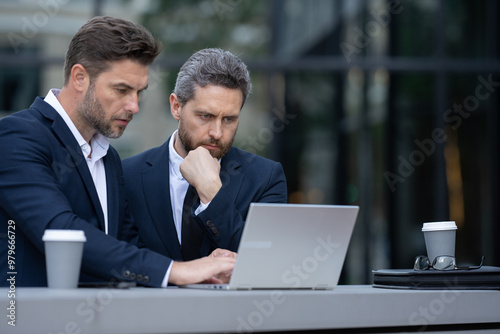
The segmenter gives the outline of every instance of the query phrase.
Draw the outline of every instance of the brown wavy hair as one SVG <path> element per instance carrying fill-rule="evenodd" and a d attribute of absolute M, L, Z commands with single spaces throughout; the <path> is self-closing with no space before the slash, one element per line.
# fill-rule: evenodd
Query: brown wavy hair
<path fill-rule="evenodd" d="M 64 69 L 64 84 L 65 86 L 70 76 L 72 67 L 76 64 L 80 64 L 85 68 L 89 75 L 91 80 L 95 78 L 109 67 L 109 62 L 125 59 L 129 59 L 147 66 L 151 64 L 161 51 L 161 45 L 152 35 L 147 29 L 140 25 L 126 20 L 107 16 L 99 16 L 92 19 L 82 26 L 73 37 L 68 48 L 66 55 Z"/>

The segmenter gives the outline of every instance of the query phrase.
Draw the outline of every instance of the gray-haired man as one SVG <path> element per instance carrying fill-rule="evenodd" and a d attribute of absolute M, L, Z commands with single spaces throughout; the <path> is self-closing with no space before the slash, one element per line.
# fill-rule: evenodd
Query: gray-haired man
<path fill-rule="evenodd" d="M 242 231 L 250 203 L 255 202 L 287 202 L 286 182 L 282 166 L 278 163 L 232 146 L 238 126 L 240 112 L 251 89 L 250 77 L 246 66 L 240 59 L 229 52 L 218 49 L 204 49 L 193 54 L 180 69 L 174 91 L 170 97 L 170 107 L 172 115 L 178 122 L 178 128 L 164 144 L 123 161 L 127 192 L 130 200 L 132 213 L 137 220 L 141 238 L 147 247 L 176 260 L 187 260 L 207 255 L 214 249 L 221 248 L 237 251 Z M 185 196 L 194 190 L 194 202 L 186 203 Z"/>

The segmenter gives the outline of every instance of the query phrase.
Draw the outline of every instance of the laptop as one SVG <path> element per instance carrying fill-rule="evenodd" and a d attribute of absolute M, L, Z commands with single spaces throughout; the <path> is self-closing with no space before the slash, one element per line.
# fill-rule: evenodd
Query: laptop
<path fill-rule="evenodd" d="M 260 203 L 251 203 L 239 246 L 237 259 L 229 283 L 225 284 L 192 284 L 180 286 L 186 288 L 232 290 L 273 289 L 323 289 L 330 290 L 337 286 L 359 209 L 358 206 Z"/>

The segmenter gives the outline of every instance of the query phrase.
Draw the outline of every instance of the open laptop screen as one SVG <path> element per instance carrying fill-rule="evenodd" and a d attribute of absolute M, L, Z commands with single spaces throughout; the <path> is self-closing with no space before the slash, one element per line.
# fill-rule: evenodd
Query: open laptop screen
<path fill-rule="evenodd" d="M 226 289 L 332 289 L 337 285 L 359 209 L 357 206 L 251 203 L 238 251 L 237 261 L 230 282 Z M 218 285 L 212 288 L 223 288 Z"/>

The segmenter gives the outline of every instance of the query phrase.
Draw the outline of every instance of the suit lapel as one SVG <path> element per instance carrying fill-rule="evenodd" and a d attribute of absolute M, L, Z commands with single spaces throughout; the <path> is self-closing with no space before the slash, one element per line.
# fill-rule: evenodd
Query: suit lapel
<path fill-rule="evenodd" d="M 169 139 L 161 146 L 159 152 L 152 158 L 147 161 L 142 174 L 143 190 L 147 205 L 155 227 L 166 249 L 174 250 L 174 254 L 169 255 L 174 259 L 182 259 L 182 254 L 180 244 L 178 239 L 174 222 L 170 196 L 169 175 Z M 144 190 L 149 188 L 149 191 Z"/>
<path fill-rule="evenodd" d="M 233 146 L 226 155 L 222 158 L 221 163 L 221 170 L 220 175 L 222 183 L 222 187 L 221 191 L 223 191 L 232 198 L 236 201 L 237 196 L 244 176 L 241 170 L 241 160 L 238 156 L 237 151 Z"/>
<path fill-rule="evenodd" d="M 224 192 L 227 198 L 232 198 L 234 202 L 236 202 L 243 179 L 244 176 L 241 169 L 242 164 L 237 150 L 233 146 L 221 160 L 221 167 L 220 176 L 222 183 L 222 187 L 219 192 Z M 201 250 L 201 254 L 209 254 L 214 250 L 211 247 L 211 243 L 207 235 L 205 235 L 202 243 Z"/>
<path fill-rule="evenodd" d="M 113 163 L 113 159 L 110 159 L 110 147 L 107 153 L 103 158 L 105 168 L 106 180 L 107 194 L 108 228 L 108 234 L 117 238 L 118 234 L 118 228 L 119 224 L 115 222 L 120 222 L 119 213 L 119 196 L 116 195 L 120 193 L 119 184 L 115 181 L 118 180 L 117 169 L 118 167 Z M 122 177 L 121 181 L 122 180 L 124 182 Z"/>
<path fill-rule="evenodd" d="M 78 172 L 83 182 L 92 202 L 98 217 L 99 225 L 98 227 L 104 231 L 104 215 L 93 180 L 88 167 L 84 156 L 74 136 L 64 121 L 50 105 L 49 108 L 38 108 L 43 115 L 48 118 L 53 120 L 52 128 L 55 134 L 69 153 L 64 163 L 73 171 L 73 167 Z"/>

